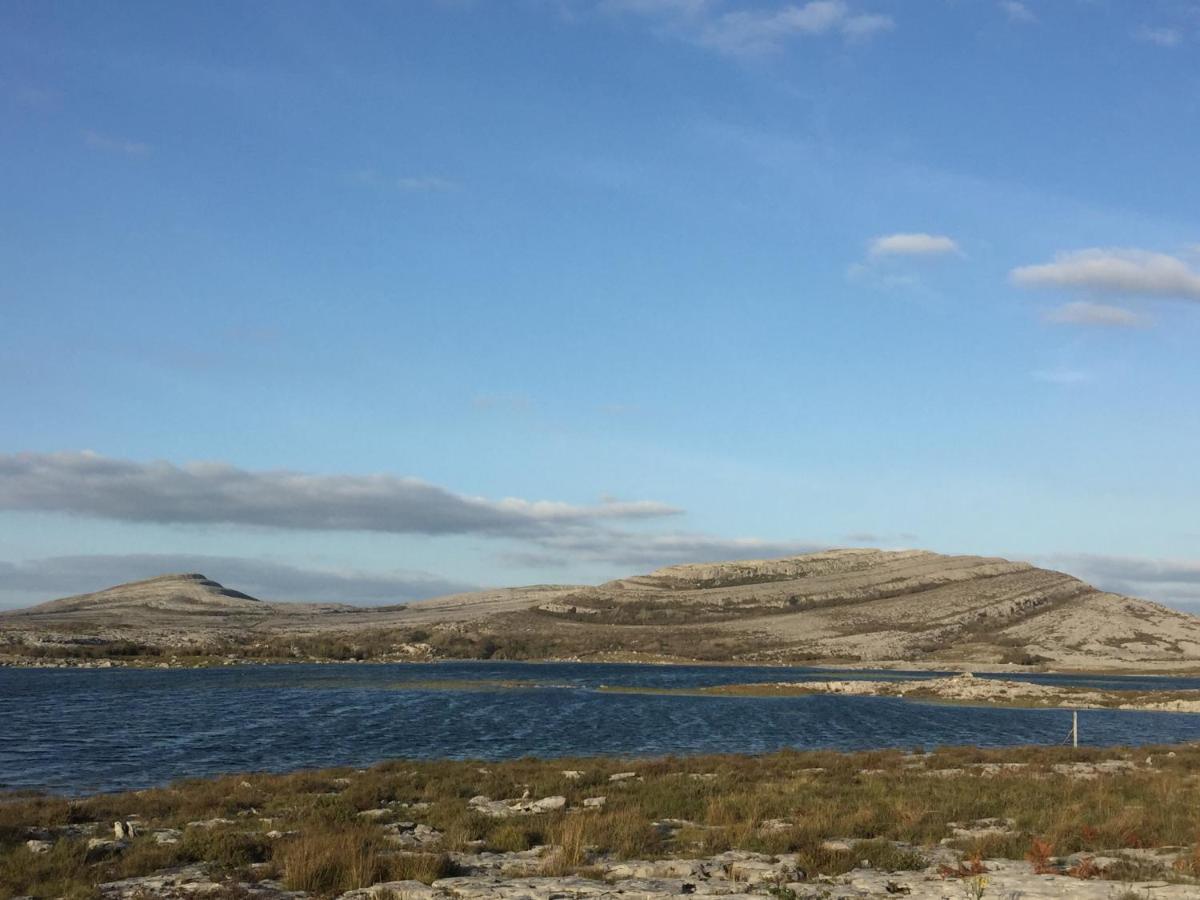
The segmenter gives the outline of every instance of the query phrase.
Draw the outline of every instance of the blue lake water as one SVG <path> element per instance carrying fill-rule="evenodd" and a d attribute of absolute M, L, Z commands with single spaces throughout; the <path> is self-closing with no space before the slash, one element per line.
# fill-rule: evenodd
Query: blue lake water
<path fill-rule="evenodd" d="M 245 771 L 280 771 L 336 765 L 362 766 L 390 758 L 502 758 L 605 755 L 634 756 L 720 752 L 754 753 L 784 748 L 921 748 L 959 744 L 994 746 L 1061 743 L 1070 729 L 1070 712 L 950 706 L 871 697 L 732 698 L 603 693 L 600 685 L 671 688 L 745 682 L 863 677 L 927 677 L 934 673 L 836 673 L 808 668 L 494 663 L 436 663 L 432 664 L 259 666 L 184 670 L 0 669 L 0 789 L 34 788 L 74 794 L 151 786 L 182 777 Z M 1081 742 L 1092 745 L 1163 743 L 1200 740 L 1200 715 L 1106 711 L 1080 712 Z M 1100 687 L 1200 688 L 1200 678 L 1085 676 L 1029 676 L 1029 680 Z M 421 681 L 534 681 L 535 687 L 429 690 Z"/>

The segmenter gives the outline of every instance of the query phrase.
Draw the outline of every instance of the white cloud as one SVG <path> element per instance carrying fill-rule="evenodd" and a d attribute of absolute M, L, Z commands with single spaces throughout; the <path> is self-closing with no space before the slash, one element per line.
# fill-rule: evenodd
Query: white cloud
<path fill-rule="evenodd" d="M 84 142 L 88 147 L 106 152 L 122 154 L 128 156 L 141 157 L 149 154 L 150 148 L 148 144 L 123 138 L 112 137 L 89 130 L 84 133 Z"/>
<path fill-rule="evenodd" d="M 908 256 L 934 256 L 961 253 L 957 242 L 948 236 L 917 232 L 915 233 L 898 233 L 877 237 L 871 241 L 869 252 L 872 257 L 901 255 Z"/>
<path fill-rule="evenodd" d="M 1006 14 L 1011 22 L 1022 24 L 1027 24 L 1037 22 L 1037 16 L 1025 3 L 1018 0 L 1001 0 L 1000 7 Z"/>
<path fill-rule="evenodd" d="M 1172 297 L 1200 300 L 1200 274 L 1179 258 L 1166 254 L 1134 248 L 1089 248 L 1083 250 L 1058 254 L 1053 262 L 1014 268 L 1010 274 L 1011 281 L 1023 287 L 1042 288 L 1058 288 L 1102 294 L 1151 297 Z"/>
<path fill-rule="evenodd" d="M 1143 26 L 1135 31 L 1134 35 L 1137 39 L 1163 47 L 1175 47 L 1182 43 L 1184 35 L 1182 31 L 1173 27 L 1159 27 Z"/>
<path fill-rule="evenodd" d="M 1074 301 L 1066 304 L 1044 315 L 1045 321 L 1056 324 L 1082 325 L 1132 328 L 1148 325 L 1148 319 L 1131 311 L 1118 307 L 1086 301 Z"/>

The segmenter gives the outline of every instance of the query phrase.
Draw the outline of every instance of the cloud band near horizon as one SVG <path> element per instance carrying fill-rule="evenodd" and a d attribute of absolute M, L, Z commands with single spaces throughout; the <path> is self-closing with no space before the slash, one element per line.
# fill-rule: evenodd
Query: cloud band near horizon
<path fill-rule="evenodd" d="M 529 538 L 561 526 L 592 525 L 605 520 L 642 520 L 676 516 L 683 510 L 656 501 L 607 501 L 595 506 L 578 506 L 555 501 L 532 501 L 516 498 L 496 500 L 462 495 L 415 478 L 386 475 L 320 475 L 287 471 L 251 471 L 218 461 L 177 464 L 164 461 L 142 462 L 109 458 L 89 451 L 0 454 L 0 509 L 57 512 L 130 522 L 166 524 L 228 524 L 298 530 L 355 531 L 432 535 L 471 534 Z"/>
<path fill-rule="evenodd" d="M 797 554 L 829 545 L 805 540 L 767 540 L 751 537 L 726 537 L 679 531 L 629 530 L 628 525 L 680 517 L 685 511 L 661 502 L 605 500 L 594 507 L 514 498 L 495 500 L 466 496 L 420 480 L 389 475 L 321 475 L 284 471 L 253 471 L 220 462 L 178 464 L 115 459 L 84 451 L 0 454 L 0 510 L 54 513 L 133 523 L 205 526 L 228 525 L 298 531 L 356 531 L 436 537 L 480 536 L 516 544 L 498 555 L 507 564 L 543 568 L 581 563 L 654 568 L 666 564 Z"/>

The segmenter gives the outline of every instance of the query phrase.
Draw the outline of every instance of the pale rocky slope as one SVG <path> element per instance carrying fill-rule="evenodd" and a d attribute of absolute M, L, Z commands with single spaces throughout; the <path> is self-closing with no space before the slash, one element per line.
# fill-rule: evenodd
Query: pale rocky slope
<path fill-rule="evenodd" d="M 523 657 L 646 658 L 656 656 L 709 660 L 876 663 L 938 666 L 1037 663 L 1053 668 L 1171 670 L 1200 668 L 1200 619 L 1147 601 L 1103 592 L 1069 575 L 999 558 L 941 555 L 929 552 L 846 549 L 779 559 L 674 566 L 592 587 L 541 585 L 444 597 L 400 607 L 362 608 L 339 605 L 265 603 L 228 590 L 199 576 L 166 576 L 0 615 L 0 634 L 96 633 L 102 637 L 161 642 L 334 633 L 364 637 L 369 633 L 434 632 L 466 643 L 486 637 L 494 654 Z M 429 653 L 441 656 L 436 639 Z"/>
<path fill-rule="evenodd" d="M 262 602 L 246 594 L 227 588 L 199 574 L 171 574 L 130 583 L 92 593 L 72 596 L 42 604 L 27 611 L 31 615 L 66 615 L 70 614 L 101 615 L 117 615 L 121 612 L 159 610 L 168 613 L 190 613 L 203 612 L 230 614 L 263 610 Z"/>

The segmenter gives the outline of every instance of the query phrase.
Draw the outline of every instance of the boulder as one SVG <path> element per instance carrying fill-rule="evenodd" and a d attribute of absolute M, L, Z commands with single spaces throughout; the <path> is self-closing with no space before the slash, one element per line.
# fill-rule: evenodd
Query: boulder
<path fill-rule="evenodd" d="M 566 806 L 566 798 L 562 796 L 552 796 L 536 800 L 525 798 L 505 800 L 493 800 L 483 795 L 478 795 L 468 800 L 468 809 L 491 818 L 506 818 L 519 815 L 527 815 L 550 812 L 562 809 Z"/>
<path fill-rule="evenodd" d="M 127 841 L 101 838 L 90 838 L 86 845 L 86 861 L 93 862 L 116 855 L 128 847 Z"/>
<path fill-rule="evenodd" d="M 350 891 L 339 896 L 336 900 L 390 900 L 400 896 L 406 900 L 430 900 L 440 894 L 435 889 L 421 882 L 408 880 L 381 883 L 365 888 Z"/>
<path fill-rule="evenodd" d="M 566 798 L 563 796 L 551 796 L 529 803 L 530 812 L 537 813 L 543 813 L 563 809 L 566 805 Z"/>

